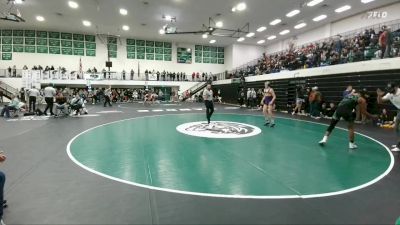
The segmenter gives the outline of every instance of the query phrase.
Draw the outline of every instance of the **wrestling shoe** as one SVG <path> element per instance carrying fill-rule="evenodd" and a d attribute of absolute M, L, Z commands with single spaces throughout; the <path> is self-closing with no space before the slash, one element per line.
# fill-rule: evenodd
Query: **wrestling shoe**
<path fill-rule="evenodd" d="M 349 149 L 356 149 L 359 147 L 354 143 L 349 143 Z"/>
<path fill-rule="evenodd" d="M 323 146 L 327 143 L 328 139 L 327 135 L 326 137 L 325 135 L 324 137 L 319 143 L 319 145 Z"/>
<path fill-rule="evenodd" d="M 270 126 L 271 123 L 269 122 L 267 122 L 263 125 L 266 126 Z"/>
<path fill-rule="evenodd" d="M 397 147 L 392 148 L 391 151 L 394 152 L 400 152 L 400 148 L 396 146 Z"/>
<path fill-rule="evenodd" d="M 269 126 L 272 128 L 273 128 L 277 125 L 274 123 Z"/>

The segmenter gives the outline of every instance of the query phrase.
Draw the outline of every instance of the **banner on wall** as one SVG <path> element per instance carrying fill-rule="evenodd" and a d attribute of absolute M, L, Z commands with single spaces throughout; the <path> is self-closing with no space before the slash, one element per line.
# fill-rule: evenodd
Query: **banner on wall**
<path fill-rule="evenodd" d="M 156 73 L 149 73 L 148 78 L 149 81 L 157 81 L 157 77 Z"/>

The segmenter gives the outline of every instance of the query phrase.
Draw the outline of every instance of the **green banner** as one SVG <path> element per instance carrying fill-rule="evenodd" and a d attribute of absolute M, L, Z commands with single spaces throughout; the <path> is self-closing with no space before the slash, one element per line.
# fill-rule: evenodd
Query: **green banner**
<path fill-rule="evenodd" d="M 134 46 L 127 46 L 127 52 L 130 53 L 135 53 L 136 51 L 136 47 Z"/>
<path fill-rule="evenodd" d="M 36 31 L 36 36 L 40 38 L 47 38 L 48 37 L 48 33 L 45 31 Z"/>
<path fill-rule="evenodd" d="M 59 47 L 49 47 L 49 53 L 52 54 L 61 54 L 61 48 Z"/>
<path fill-rule="evenodd" d="M 211 52 L 217 52 L 218 50 L 218 48 L 216 47 L 210 47 Z"/>
<path fill-rule="evenodd" d="M 218 59 L 216 58 L 211 58 L 211 63 L 213 64 L 217 64 L 218 63 Z"/>
<path fill-rule="evenodd" d="M 22 30 L 13 30 L 13 36 L 16 37 L 23 37 L 24 35 L 24 31 Z"/>
<path fill-rule="evenodd" d="M 27 53 L 35 53 L 36 51 L 36 50 L 35 46 L 31 46 L 25 45 L 24 47 L 24 51 Z"/>
<path fill-rule="evenodd" d="M 117 45 L 113 44 L 108 44 L 108 51 L 111 51 L 116 52 L 117 50 Z"/>
<path fill-rule="evenodd" d="M 203 51 L 208 52 L 212 51 L 211 50 L 209 46 L 203 46 Z"/>
<path fill-rule="evenodd" d="M 188 51 L 188 48 L 177 48 L 177 62 L 180 63 L 187 64 L 191 64 L 192 62 L 192 51 Z"/>
<path fill-rule="evenodd" d="M 136 56 L 135 52 L 127 52 L 127 58 L 130 59 L 135 59 L 136 57 Z"/>
<path fill-rule="evenodd" d="M 145 54 L 143 53 L 137 53 L 137 59 L 145 59 Z"/>
<path fill-rule="evenodd" d="M 211 57 L 211 52 L 203 52 L 203 56 L 204 58 L 208 58 Z"/>
<path fill-rule="evenodd" d="M 76 48 L 84 48 L 84 42 L 80 41 L 73 41 L 73 47 Z"/>
<path fill-rule="evenodd" d="M 218 47 L 218 52 L 220 52 L 224 53 L 224 47 Z"/>
<path fill-rule="evenodd" d="M 19 52 L 17 53 L 24 52 L 24 46 L 22 45 L 13 45 L 13 52 Z"/>
<path fill-rule="evenodd" d="M 72 47 L 72 41 L 68 40 L 61 40 L 61 47 L 70 48 Z"/>
<path fill-rule="evenodd" d="M 154 60 L 154 54 L 146 54 L 146 60 Z"/>
<path fill-rule="evenodd" d="M 164 57 L 164 55 L 160 54 L 156 54 L 155 56 L 155 60 L 159 61 L 163 61 Z"/>
<path fill-rule="evenodd" d="M 137 47 L 137 53 L 140 54 L 138 53 L 143 54 L 144 54 L 146 50 L 145 47 Z"/>
<path fill-rule="evenodd" d="M 154 47 L 146 47 L 146 53 L 154 53 Z"/>
<path fill-rule="evenodd" d="M 12 30 L 8 29 L 4 30 L 1 31 L 2 35 L 3 36 L 12 36 L 12 32 L 13 34 Z"/>
<path fill-rule="evenodd" d="M 195 50 L 198 51 L 202 51 L 203 50 L 203 46 L 199 45 L 195 45 Z"/>
<path fill-rule="evenodd" d="M 218 57 L 218 53 L 216 52 L 211 52 L 211 57 L 213 58 L 217 58 Z"/>
<path fill-rule="evenodd" d="M 86 56 L 95 57 L 96 55 L 96 50 L 87 49 L 86 52 Z"/>
<path fill-rule="evenodd" d="M 58 39 L 60 39 L 60 32 L 49 32 L 49 38 Z"/>
<path fill-rule="evenodd" d="M 49 39 L 49 46 L 52 46 L 59 47 L 61 42 L 59 39 Z"/>
<path fill-rule="evenodd" d="M 2 45 L 2 52 L 12 52 L 12 45 Z"/>
<path fill-rule="evenodd" d="M 164 55 L 164 61 L 172 61 L 172 56 L 170 55 Z"/>
<path fill-rule="evenodd" d="M 37 53 L 48 53 L 48 47 L 46 46 L 37 46 Z"/>
<path fill-rule="evenodd" d="M 154 43 L 156 42 L 152 41 L 146 41 L 146 47 L 154 47 Z"/>
<path fill-rule="evenodd" d="M 164 42 L 164 48 L 172 48 L 172 43 L 168 42 Z"/>
<path fill-rule="evenodd" d="M 211 63 L 211 59 L 209 58 L 203 58 L 203 63 Z"/>
<path fill-rule="evenodd" d="M 73 55 L 73 52 L 72 48 L 62 48 L 62 55 Z"/>
<path fill-rule="evenodd" d="M 72 40 L 72 33 L 61 33 L 61 39 Z"/>
<path fill-rule="evenodd" d="M 25 30 L 24 33 L 25 38 L 28 37 L 33 37 L 31 38 L 36 37 L 36 32 L 33 30 Z"/>
<path fill-rule="evenodd" d="M 155 53 L 158 54 L 163 54 L 163 48 L 155 48 Z"/>
<path fill-rule="evenodd" d="M 172 53 L 172 49 L 164 49 L 164 54 L 171 55 Z"/>
<path fill-rule="evenodd" d="M 224 64 L 224 59 L 218 59 L 218 64 Z"/>
<path fill-rule="evenodd" d="M 195 56 L 198 57 L 202 57 L 203 53 L 202 55 L 202 51 L 195 51 Z"/>
<path fill-rule="evenodd" d="M 24 38 L 22 37 L 14 37 L 13 40 L 13 44 L 16 45 L 23 45 L 24 43 Z"/>
<path fill-rule="evenodd" d="M 29 38 L 25 37 L 25 45 L 35 45 L 36 43 L 36 38 Z"/>
<path fill-rule="evenodd" d="M 195 57 L 195 62 L 198 63 L 202 63 L 202 57 Z"/>
<path fill-rule="evenodd" d="M 117 58 L 117 52 L 115 51 L 108 51 L 108 54 L 110 58 Z"/>
<path fill-rule="evenodd" d="M 128 46 L 129 44 L 130 46 L 135 45 L 135 39 L 127 39 L 126 41 Z"/>
<path fill-rule="evenodd" d="M 147 43 L 143 40 L 136 40 L 136 45 L 139 46 L 145 46 L 146 44 Z"/>
<path fill-rule="evenodd" d="M 73 51 L 73 55 L 82 56 L 86 55 L 85 54 L 84 49 L 74 48 Z"/>
<path fill-rule="evenodd" d="M 115 44 L 116 46 L 117 42 L 117 38 L 115 37 L 108 37 L 108 42 L 106 43 L 111 44 Z"/>
<path fill-rule="evenodd" d="M 85 41 L 88 42 L 96 42 L 96 37 L 93 35 L 85 35 Z"/>
<path fill-rule="evenodd" d="M 47 46 L 48 44 L 48 39 L 41 38 L 37 38 L 36 41 L 37 45 L 43 46 Z"/>
<path fill-rule="evenodd" d="M 84 41 L 84 35 L 82 34 L 73 34 L 73 40 L 76 41 Z"/>
<path fill-rule="evenodd" d="M 12 60 L 12 53 L 2 53 L 2 60 Z"/>
<path fill-rule="evenodd" d="M 96 48 L 96 43 L 90 42 L 86 42 L 85 44 L 87 49 L 95 50 Z"/>
<path fill-rule="evenodd" d="M 4 37 L 3 36 L 2 41 L 3 46 L 4 44 L 8 45 L 13 43 L 13 38 L 11 37 Z"/>

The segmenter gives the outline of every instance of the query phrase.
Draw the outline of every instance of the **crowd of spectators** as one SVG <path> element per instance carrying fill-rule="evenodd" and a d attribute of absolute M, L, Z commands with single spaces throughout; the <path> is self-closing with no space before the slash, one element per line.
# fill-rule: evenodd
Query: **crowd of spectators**
<path fill-rule="evenodd" d="M 379 32 L 372 29 L 366 30 L 362 33 L 357 33 L 354 37 L 345 38 L 340 35 L 334 37 L 327 41 L 305 45 L 298 48 L 293 48 L 281 53 L 270 55 L 264 53 L 262 59 L 258 60 L 257 64 L 240 70 L 236 70 L 231 76 L 236 77 L 277 73 L 286 70 L 293 70 L 310 68 L 349 63 L 375 59 L 387 58 L 400 56 L 400 29 L 392 32 L 389 27 L 383 26 Z"/>

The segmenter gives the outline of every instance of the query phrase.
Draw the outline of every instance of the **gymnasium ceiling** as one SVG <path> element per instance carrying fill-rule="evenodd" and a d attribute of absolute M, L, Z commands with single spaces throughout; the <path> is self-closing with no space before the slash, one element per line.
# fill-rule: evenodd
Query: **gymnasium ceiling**
<path fill-rule="evenodd" d="M 177 18 L 176 25 L 179 31 L 191 31 L 200 30 L 203 24 L 208 25 L 208 17 L 215 17 L 216 21 L 223 20 L 223 28 L 236 29 L 244 26 L 247 22 L 250 23 L 250 31 L 257 34 L 252 38 L 248 38 L 242 43 L 255 44 L 262 39 L 266 40 L 264 45 L 302 33 L 330 22 L 335 21 L 375 8 L 397 2 L 399 0 L 376 0 L 367 4 L 362 3 L 361 0 L 326 0 L 312 8 L 305 5 L 311 0 L 73 0 L 80 5 L 75 9 L 70 8 L 67 0 L 25 0 L 24 4 L 18 5 L 26 23 L 16 23 L 4 21 L 0 21 L 0 27 L 25 28 L 30 28 L 57 31 L 62 31 L 88 33 L 108 33 L 125 37 L 141 38 L 153 40 L 164 40 L 175 41 L 179 43 L 190 43 L 209 44 L 210 39 L 216 39 L 216 46 L 226 46 L 238 42 L 234 38 L 210 37 L 203 39 L 201 35 L 160 35 L 159 31 L 166 22 L 162 19 L 162 15 L 170 15 Z M 246 2 L 247 10 L 233 13 L 231 8 L 241 2 Z M 333 10 L 345 5 L 352 5 L 351 10 L 338 14 Z M 329 18 L 319 22 L 312 21 L 313 18 L 325 13 Z M 295 9 L 300 9 L 301 13 L 289 19 L 286 14 Z M 273 27 L 269 23 L 277 18 L 281 18 L 283 22 Z M 305 28 L 295 30 L 294 26 L 301 22 L 308 23 Z M 85 27 L 82 23 L 83 19 L 92 22 L 91 27 Z M 125 17 L 119 13 L 120 8 L 126 8 L 128 13 Z M 279 35 L 279 31 L 290 29 L 290 33 L 283 36 Z M 255 30 L 263 25 L 268 29 L 260 33 Z M 271 35 L 276 35 L 277 39 L 269 42 L 266 38 Z M 43 16 L 46 21 L 40 22 L 35 19 L 38 15 Z M 122 31 L 123 24 L 130 27 L 129 31 Z M 216 17 L 217 13 L 222 15 Z"/>

